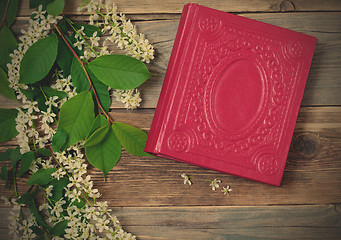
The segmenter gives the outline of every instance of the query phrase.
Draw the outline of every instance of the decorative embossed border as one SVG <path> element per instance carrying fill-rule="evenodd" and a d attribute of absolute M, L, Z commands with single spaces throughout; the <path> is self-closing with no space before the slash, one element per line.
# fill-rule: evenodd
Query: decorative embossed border
<path fill-rule="evenodd" d="M 177 108 L 175 122 L 168 140 L 168 147 L 178 152 L 189 152 L 195 154 L 206 155 L 219 161 L 229 161 L 233 164 L 248 168 L 252 167 L 260 173 L 270 176 L 277 172 L 279 157 L 276 152 L 281 142 L 282 133 L 286 128 L 286 113 L 290 106 L 300 69 L 300 61 L 304 56 L 304 45 L 299 41 L 283 41 L 274 37 L 254 32 L 249 29 L 239 30 L 231 23 L 223 19 L 219 19 L 213 15 L 199 14 L 204 16 L 197 20 L 197 24 L 192 30 L 192 40 L 195 39 L 195 52 L 192 61 L 196 64 L 192 65 L 188 76 L 188 80 L 181 96 L 181 106 Z M 211 97 L 214 90 L 214 81 L 230 63 L 239 59 L 252 59 L 261 72 L 264 92 L 262 103 L 262 110 L 248 128 L 237 134 L 231 134 L 221 130 L 214 119 Z M 227 156 L 239 156 L 242 162 L 231 159 Z"/>

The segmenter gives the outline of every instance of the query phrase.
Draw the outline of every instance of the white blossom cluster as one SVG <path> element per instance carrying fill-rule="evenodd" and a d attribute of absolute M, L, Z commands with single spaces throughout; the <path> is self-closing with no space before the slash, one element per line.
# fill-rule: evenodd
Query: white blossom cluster
<path fill-rule="evenodd" d="M 12 209 L 9 214 L 8 218 L 9 222 L 8 226 L 9 230 L 9 234 L 13 235 L 14 240 L 15 239 L 35 239 L 36 235 L 30 227 L 36 225 L 36 221 L 35 217 L 31 214 L 30 214 L 22 221 L 20 221 L 21 215 L 21 209 L 22 205 L 17 203 L 13 198 L 10 203 L 6 197 L 1 197 L 5 202 L 6 205 L 13 205 Z M 20 232 L 21 234 L 24 237 L 20 237 Z"/>
<path fill-rule="evenodd" d="M 67 93 L 67 98 L 61 100 L 61 104 L 62 104 L 70 98 L 76 95 L 77 93 L 75 88 L 73 87 L 71 79 L 71 75 L 64 77 L 63 72 L 62 70 L 56 69 L 55 72 L 54 76 L 53 74 L 54 79 L 56 79 L 55 83 L 50 86 L 52 88 L 59 91 L 63 91 Z"/>
<path fill-rule="evenodd" d="M 129 55 L 144 62 L 149 63 L 154 57 L 154 51 L 153 47 L 145 37 L 143 33 L 137 33 L 136 27 L 132 24 L 130 20 L 127 20 L 124 14 L 118 12 L 116 6 L 113 1 L 109 0 L 104 0 L 106 1 L 96 0 L 84 1 L 84 5 L 78 8 L 78 11 L 86 11 L 90 14 L 89 21 L 91 25 L 96 25 L 102 28 L 102 33 L 108 33 L 109 35 L 104 42 L 104 46 L 106 46 L 106 41 L 115 42 L 120 49 L 124 49 L 127 53 Z"/>
<path fill-rule="evenodd" d="M 140 103 L 142 100 L 140 96 L 140 91 L 137 89 L 124 90 L 120 90 L 114 89 L 111 95 L 114 100 L 121 102 L 125 105 L 125 108 L 130 109 L 135 109 L 140 106 Z"/>
<path fill-rule="evenodd" d="M 81 150 L 81 142 L 70 147 L 61 153 L 53 153 L 51 157 L 45 158 L 38 158 L 31 164 L 30 168 L 31 174 L 42 168 L 57 168 L 57 171 L 52 174 L 52 177 L 59 180 L 64 177 L 69 179 L 70 183 L 65 188 L 66 194 L 58 202 L 51 199 L 54 190 L 52 184 L 45 188 L 41 187 L 40 188 L 44 195 L 44 202 L 38 209 L 48 217 L 48 221 L 51 227 L 60 221 L 68 220 L 67 228 L 64 237 L 67 239 L 136 239 L 133 235 L 124 231 L 120 225 L 116 217 L 111 215 L 106 202 L 95 201 L 102 195 L 93 186 L 90 176 L 86 174 L 88 169 Z M 57 90 L 66 92 L 68 97 L 61 100 L 56 97 L 49 97 L 45 96 L 45 111 L 39 110 L 37 101 L 31 101 L 22 93 L 20 89 L 28 89 L 28 86 L 19 83 L 20 75 L 20 63 L 27 49 L 35 42 L 49 34 L 50 30 L 50 25 L 57 22 L 59 18 L 48 15 L 39 7 L 37 11 L 33 12 L 33 17 L 29 22 L 29 26 L 26 31 L 22 31 L 23 35 L 17 49 L 10 55 L 11 61 L 8 65 L 8 77 L 11 87 L 15 90 L 18 100 L 22 102 L 22 108 L 18 108 L 18 115 L 16 121 L 18 134 L 17 139 L 22 154 L 37 148 L 43 148 L 46 144 L 50 143 L 55 131 L 52 125 L 55 121 L 56 115 L 53 111 L 53 108 L 58 108 L 68 99 L 76 94 L 74 87 L 72 85 L 70 76 L 65 78 L 59 70 L 55 74 L 56 81 L 51 87 Z M 34 239 L 36 235 L 31 228 L 33 226 L 38 226 L 35 218 L 31 215 L 22 220 L 21 209 L 22 205 L 17 204 L 12 197 L 13 210 L 9 216 L 9 230 L 15 239 Z M 84 207 L 80 209 L 72 203 L 85 201 Z M 105 238 L 99 237 L 97 233 L 106 232 Z M 52 237 L 53 240 L 62 239 L 59 237 Z M 2 198 L 8 203 L 8 198 Z M 37 129 L 38 124 L 42 129 Z"/>
<path fill-rule="evenodd" d="M 124 49 L 128 55 L 147 63 L 150 63 L 150 60 L 154 59 L 154 50 L 152 46 L 142 33 L 137 34 L 137 28 L 130 22 L 132 21 L 126 19 L 125 15 L 117 11 L 117 7 L 112 0 L 107 0 L 104 2 L 96 0 L 92 0 L 88 2 L 83 0 L 84 6 L 78 8 L 78 11 L 86 11 L 90 14 L 89 21 L 90 25 L 96 25 L 102 29 L 102 33 L 108 35 L 104 41 L 102 47 L 99 47 L 99 42 L 100 38 L 97 36 L 97 32 L 94 32 L 93 36 L 89 38 L 84 33 L 84 28 L 77 30 L 76 38 L 77 42 L 73 45 L 80 49 L 85 49 L 83 59 L 87 60 L 95 57 L 113 53 L 108 49 L 107 42 L 115 42 L 120 49 Z M 140 106 L 142 100 L 138 89 L 124 90 L 120 90 L 112 89 L 112 100 L 115 100 L 124 104 L 126 109 L 135 109 Z M 95 52 L 98 48 L 100 51 Z"/>
<path fill-rule="evenodd" d="M 62 220 L 68 220 L 68 227 L 65 231 L 65 238 L 70 239 L 102 239 L 97 236 L 97 233 L 101 233 L 105 230 L 107 239 L 136 239 L 133 235 L 124 231 L 120 225 L 118 219 L 110 214 L 111 209 L 108 209 L 107 202 L 100 202 L 96 201 L 101 195 L 98 190 L 93 188 L 93 183 L 90 176 L 86 175 L 87 171 L 87 165 L 80 150 L 82 143 L 79 143 L 70 147 L 61 153 L 55 153 L 55 157 L 61 166 L 57 171 L 52 174 L 52 177 L 59 179 L 62 177 L 67 177 L 70 183 L 65 187 L 66 192 L 65 196 L 53 204 L 53 207 L 44 205 L 40 206 L 41 209 L 46 209 L 48 206 L 52 211 L 48 222 L 55 224 Z M 86 200 L 85 205 L 81 209 L 72 204 L 75 202 L 81 202 L 84 197 L 83 193 L 94 202 L 91 204 L 89 200 Z M 65 207 L 63 207 L 66 203 L 70 203 L 66 206 L 67 215 L 62 217 Z M 45 192 L 45 197 L 48 196 L 49 185 Z"/>
<path fill-rule="evenodd" d="M 40 147 L 44 147 L 49 138 L 54 134 L 54 130 L 49 127 L 47 129 L 47 124 L 55 115 L 49 107 L 46 112 L 42 112 L 42 116 L 40 119 L 44 131 L 46 135 L 44 138 L 38 138 L 39 132 L 35 129 L 34 120 L 39 118 L 35 115 L 41 111 L 38 109 L 36 101 L 31 101 L 22 93 L 20 89 L 27 89 L 29 86 L 19 83 L 20 75 L 19 76 L 20 67 L 20 63 L 25 53 L 31 45 L 40 39 L 46 37 L 50 32 L 51 24 L 55 24 L 62 17 L 54 17 L 51 15 L 46 15 L 41 6 L 37 10 L 33 12 L 33 19 L 29 19 L 29 26 L 27 30 L 22 30 L 23 35 L 19 38 L 20 42 L 17 49 L 10 55 L 12 61 L 7 65 L 8 71 L 8 76 L 9 86 L 15 90 L 18 101 L 19 99 L 23 104 L 23 108 L 18 110 L 19 112 L 16 120 L 17 124 L 16 128 L 19 134 L 17 137 L 21 153 L 24 153 L 30 151 L 29 142 L 33 139 L 37 139 L 32 143 Z M 55 100 L 46 99 L 51 102 Z"/>

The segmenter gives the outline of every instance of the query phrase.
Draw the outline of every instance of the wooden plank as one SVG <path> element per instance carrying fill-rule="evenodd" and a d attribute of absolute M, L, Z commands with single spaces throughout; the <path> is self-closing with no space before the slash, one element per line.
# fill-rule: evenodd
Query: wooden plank
<path fill-rule="evenodd" d="M 273 14 L 242 14 L 247 17 L 316 36 L 318 41 L 306 87 L 302 104 L 306 106 L 313 105 L 341 105 L 341 100 L 339 94 L 341 91 L 341 81 L 339 81 L 341 74 L 341 60 L 339 48 L 341 45 L 341 20 L 341 13 L 300 13 Z M 139 21 L 135 23 L 141 33 L 142 31 L 153 45 L 155 49 L 155 59 L 152 63 L 147 65 L 154 76 L 145 83 L 139 88 L 142 93 L 143 101 L 141 107 L 146 108 L 155 108 L 157 103 L 166 70 L 171 52 L 178 24 L 178 20 L 172 20 Z M 19 34 L 21 28 L 27 24 L 26 18 L 17 21 L 14 27 L 14 33 Z M 17 104 L 0 96 L 0 107 L 10 107 L 17 106 Z M 123 108 L 122 104 L 113 101 L 112 108 Z"/>
<path fill-rule="evenodd" d="M 214 0 L 210 1 L 202 0 L 191 1 L 191 2 L 201 4 L 205 6 L 221 10 L 221 11 L 236 12 L 272 12 L 301 11 L 341 11 L 341 5 L 339 0 L 328 0 L 322 1 L 316 0 L 312 0 L 308 2 L 304 0 L 266 0 L 260 1 L 248 0 L 240 1 L 236 0 L 224 1 Z M 128 14 L 165 13 L 181 13 L 183 6 L 189 1 L 181 0 L 166 1 L 148 0 L 138 3 L 134 0 L 116 0 L 115 3 L 121 12 Z M 79 14 L 76 9 L 79 5 L 79 1 L 66 1 L 65 14 Z M 21 16 L 30 14 L 28 0 L 24 0 L 20 6 L 18 15 Z"/>
<path fill-rule="evenodd" d="M 339 48 L 341 44 L 341 20 L 341 13 L 306 13 L 294 14 L 289 13 L 285 14 L 241 14 L 243 16 L 268 23 L 287 28 L 317 37 L 318 41 L 314 56 L 303 99 L 302 104 L 306 106 L 313 105 L 341 105 L 341 100 L 339 94 L 341 91 L 341 81 L 339 81 L 341 74 L 341 60 Z M 167 67 L 173 44 L 178 24 L 178 21 L 172 20 L 167 21 L 160 21 L 136 22 L 139 31 L 144 32 L 153 45 L 156 51 L 155 60 L 148 66 L 150 71 L 156 75 L 150 79 L 140 87 L 143 94 L 143 101 L 141 106 L 147 108 L 154 108 L 157 102 Z M 122 105 L 114 103 L 112 107 L 118 107 Z M 298 21 L 301 25 L 296 25 Z"/>
<path fill-rule="evenodd" d="M 111 206 L 161 206 L 246 205 L 295 204 L 316 204 L 341 203 L 341 113 L 341 107 L 306 107 L 301 109 L 293 138 L 281 187 L 275 187 L 228 175 L 219 173 L 194 166 L 162 158 L 150 157 L 134 157 L 124 151 L 121 160 L 107 176 L 107 182 L 103 182 L 103 176 L 100 171 L 90 168 L 89 173 L 102 194 L 101 200 L 108 201 Z M 141 109 L 137 111 L 115 110 L 110 113 L 115 120 L 132 124 L 145 130 L 149 130 L 154 111 L 150 109 Z M 209 184 L 206 180 L 212 180 L 216 178 L 221 179 L 223 186 L 230 185 L 233 190 L 230 197 L 224 196 L 219 189 L 214 192 L 210 189 Z M 193 186 L 183 185 L 183 180 L 180 176 L 183 172 L 192 177 Z M 27 188 L 23 180 L 19 180 L 19 192 L 23 193 Z M 2 145 L 1 152 L 7 148 L 15 145 L 14 140 Z M 4 188 L 4 182 L 0 181 L 1 192 L 6 195 L 12 194 Z"/>
<path fill-rule="evenodd" d="M 113 214 L 117 216 L 123 227 L 123 229 L 136 235 L 138 239 L 158 239 L 162 240 L 187 239 L 217 239 L 215 240 L 255 239 L 340 239 L 341 229 L 341 210 L 340 205 L 329 204 L 327 205 L 298 205 L 294 206 L 238 207 L 223 206 L 219 207 L 123 207 L 121 208 L 113 207 Z M 6 227 L 7 223 L 7 218 L 0 218 L 0 240 L 9 238 Z M 0 208 L 0 216 L 7 216 L 10 210 L 5 208 Z"/>

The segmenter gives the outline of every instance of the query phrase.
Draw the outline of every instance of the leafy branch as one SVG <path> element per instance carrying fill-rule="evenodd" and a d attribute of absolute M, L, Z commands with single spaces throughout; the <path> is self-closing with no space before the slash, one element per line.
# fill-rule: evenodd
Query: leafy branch
<path fill-rule="evenodd" d="M 54 25 L 54 27 L 58 33 L 70 50 L 80 64 L 88 80 L 91 87 L 90 87 L 89 91 L 92 89 L 94 93 L 98 106 L 102 112 L 107 118 L 112 124 L 113 122 L 110 117 L 103 108 L 100 102 L 95 88 L 92 82 L 86 69 L 85 69 L 83 61 L 82 61 L 74 50 L 66 39 L 57 25 Z"/>
<path fill-rule="evenodd" d="M 103 172 L 104 178 L 121 158 L 122 146 L 131 154 L 138 156 L 149 156 L 144 151 L 147 134 L 141 130 L 127 124 L 111 120 L 109 114 L 110 102 L 109 89 L 126 90 L 133 89 L 145 82 L 151 75 L 144 63 L 135 58 L 124 55 L 112 54 L 98 46 L 98 35 L 102 30 L 97 26 L 80 23 L 74 23 L 63 15 L 57 16 L 62 13 L 65 4 L 65 0 L 42 0 L 30 1 L 30 6 L 36 8 L 31 17 L 28 30 L 19 38 L 21 42 L 17 43 L 8 27 L 14 22 L 17 0 L 0 2 L 0 7 L 6 6 L 5 12 L 1 11 L 0 39 L 7 39 L 0 47 L 0 91 L 4 96 L 22 101 L 22 107 L 15 109 L 0 109 L 0 143 L 16 138 L 20 147 L 0 153 L 0 162 L 6 162 L 1 168 L 0 177 L 5 181 L 6 187 L 10 187 L 9 180 L 13 181 L 14 189 L 11 199 L 15 209 L 20 210 L 24 205 L 28 207 L 35 221 L 25 221 L 22 214 L 18 217 L 14 216 L 10 224 L 15 234 L 19 233 L 31 238 L 46 239 L 56 236 L 72 239 L 78 238 L 87 239 L 95 236 L 95 231 L 101 232 L 106 229 L 110 237 L 122 234 L 128 239 L 135 239 L 134 236 L 123 231 L 116 217 L 111 216 L 106 202 L 95 201 L 100 197 L 100 193 L 95 189 L 89 175 L 84 178 L 87 168 L 84 158 L 84 152 L 89 163 Z M 32 174 L 25 184 L 30 186 L 26 192 L 20 195 L 17 188 L 18 179 L 28 174 Z M 43 194 L 44 204 L 38 208 L 35 200 L 39 192 Z M 81 41 L 90 41 L 82 45 L 78 43 L 77 34 L 84 34 Z M 85 56 L 86 48 L 94 52 L 101 49 L 101 53 L 96 53 Z M 152 47 L 148 46 L 149 54 L 144 61 L 152 59 Z M 83 228 L 88 224 L 94 224 L 91 229 Z M 42 26 L 48 22 L 52 27 Z"/>

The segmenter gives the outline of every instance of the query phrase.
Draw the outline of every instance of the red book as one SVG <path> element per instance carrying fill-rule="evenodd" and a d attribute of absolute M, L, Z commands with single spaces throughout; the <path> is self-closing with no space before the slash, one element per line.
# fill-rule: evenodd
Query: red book
<path fill-rule="evenodd" d="M 186 4 L 183 10 L 168 67 L 145 149 L 145 151 L 155 155 L 254 180 L 278 186 L 280 185 L 303 94 L 317 39 L 307 35 L 279 27 L 194 4 Z"/>

